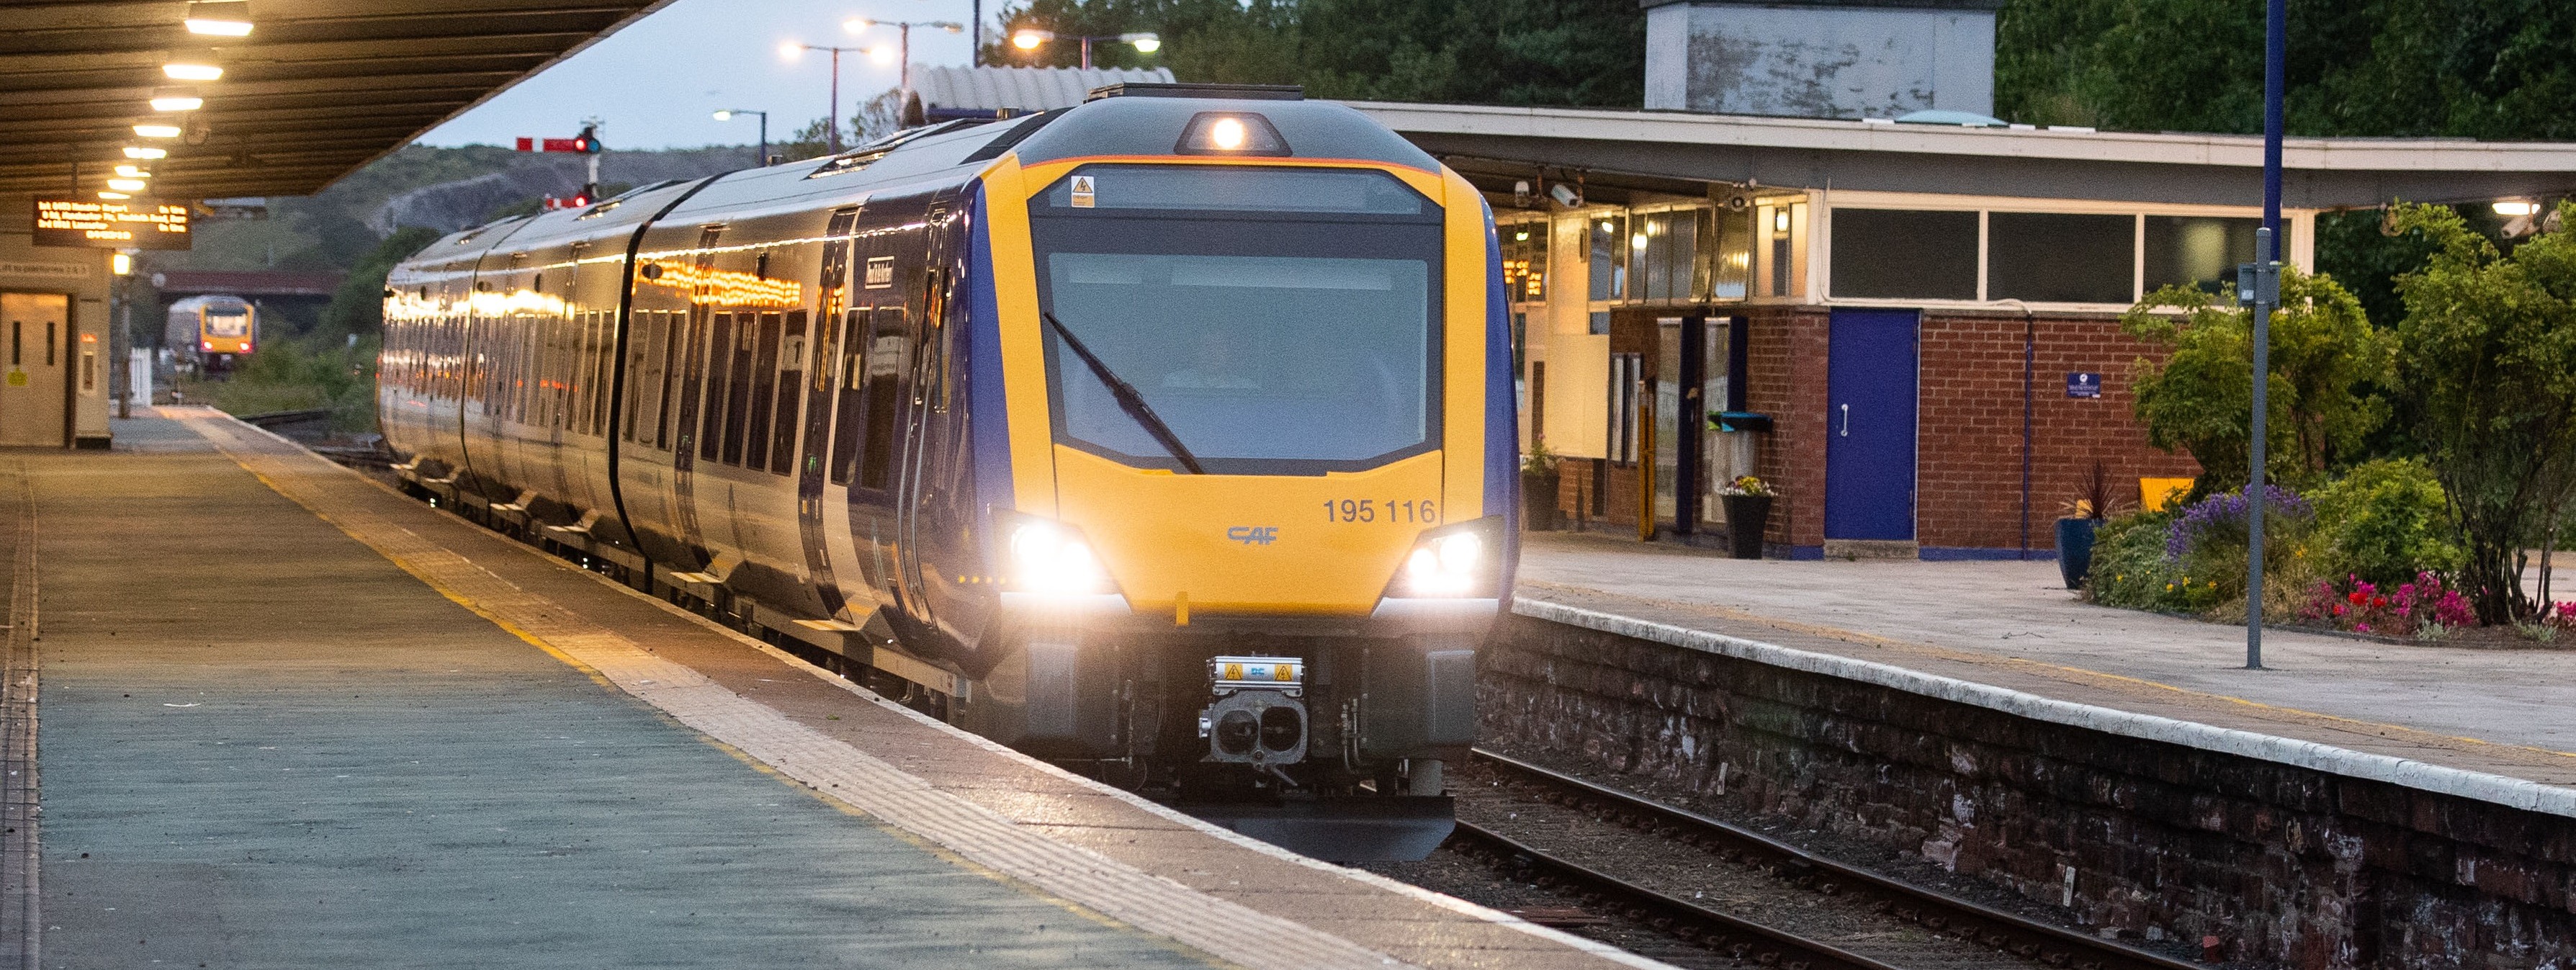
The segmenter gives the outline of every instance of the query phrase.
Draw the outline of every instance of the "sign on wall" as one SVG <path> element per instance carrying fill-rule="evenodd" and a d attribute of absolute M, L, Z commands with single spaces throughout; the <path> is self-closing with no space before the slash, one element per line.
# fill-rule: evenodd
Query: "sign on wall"
<path fill-rule="evenodd" d="M 2066 397 L 2071 398 L 2098 398 L 2101 394 L 2101 374 L 2097 372 L 2069 372 L 2066 376 Z"/>
<path fill-rule="evenodd" d="M 38 197 L 34 202 L 34 246 L 187 250 L 193 245 L 189 206 L 139 198 L 119 201 Z"/>

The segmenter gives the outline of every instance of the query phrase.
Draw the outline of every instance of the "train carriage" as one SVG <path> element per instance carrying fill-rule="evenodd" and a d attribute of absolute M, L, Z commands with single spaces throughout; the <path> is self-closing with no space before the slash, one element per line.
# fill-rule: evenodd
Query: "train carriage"
<path fill-rule="evenodd" d="M 902 682 L 920 704 L 1007 744 L 1196 802 L 1364 815 L 1409 797 L 1440 805 L 1441 766 L 1472 741 L 1474 650 L 1501 613 L 1516 552 L 1513 408 L 1490 215 L 1469 184 L 1356 111 L 1275 89 L 1129 85 L 1071 109 L 991 123 L 920 128 L 836 157 L 644 188 L 590 207 L 490 225 L 436 242 L 389 277 L 382 412 L 411 487 L 628 579 Z"/>

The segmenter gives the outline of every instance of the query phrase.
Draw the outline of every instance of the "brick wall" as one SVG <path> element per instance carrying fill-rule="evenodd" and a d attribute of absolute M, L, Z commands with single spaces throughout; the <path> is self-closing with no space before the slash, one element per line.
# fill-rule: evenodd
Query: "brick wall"
<path fill-rule="evenodd" d="M 2576 960 L 2576 820 L 2270 761 L 2028 719 L 1993 709 L 1517 615 L 1480 655 L 1480 714 L 1485 735 L 1599 768 L 1660 778 L 1706 798 L 1919 855 L 2053 906 L 2074 872 L 2073 921 L 2132 939 L 2219 939 L 2227 959 L 2316 970 L 2568 967 Z"/>
<path fill-rule="evenodd" d="M 1921 329 L 1918 458 L 1917 539 L 1922 547 L 2016 549 L 2022 540 L 2022 435 L 2025 333 L 2030 336 L 2031 468 L 2029 539 L 2033 549 L 2054 549 L 2054 521 L 2078 494 L 2095 461 L 2102 462 L 2114 496 L 2133 506 L 2140 477 L 2191 477 L 2199 474 L 2196 461 L 2150 447 L 2133 414 L 2132 368 L 2152 349 L 2122 333 L 2115 317 L 2040 316 L 2027 324 L 2019 315 L 1969 316 L 1927 313 Z M 2099 373 L 2103 378 L 2100 398 L 2068 398 L 2065 389 L 2069 372 Z"/>
<path fill-rule="evenodd" d="M 2121 502 L 2136 503 L 2139 477 L 2195 477 L 2199 466 L 2188 456 L 2151 448 L 2133 415 L 2132 370 L 2152 349 L 2122 333 L 2115 318 L 2104 316 L 2042 316 L 2027 323 L 2032 352 L 2027 370 L 2024 359 L 2025 321 L 2020 315 L 1925 314 L 1920 335 L 1917 543 L 1931 549 L 2009 550 L 2021 547 L 2026 522 L 2031 549 L 2054 550 L 2054 521 L 2077 495 L 2096 460 Z M 1765 536 L 1776 554 L 1814 554 L 1823 538 L 1830 314 L 1816 307 L 1759 307 L 1748 310 L 1747 408 L 1774 416 L 1774 429 L 1762 444 L 1757 472 L 1786 495 L 1775 507 Z M 1634 527 L 1635 469 L 1613 466 L 1599 523 Z M 1571 519 L 1593 489 L 1591 461 L 1569 459 L 1563 471 L 1562 505 Z M 2031 407 L 2029 519 L 2022 514 L 2024 382 L 2027 374 Z M 2099 398 L 2069 399 L 2063 390 L 2069 372 L 2099 373 L 2103 389 Z M 1615 350 L 1654 353 L 1649 341 Z"/>

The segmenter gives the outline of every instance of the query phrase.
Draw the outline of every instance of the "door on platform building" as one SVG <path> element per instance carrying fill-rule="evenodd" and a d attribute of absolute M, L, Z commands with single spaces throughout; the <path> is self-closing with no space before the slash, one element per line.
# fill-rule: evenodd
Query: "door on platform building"
<path fill-rule="evenodd" d="M 1915 539 L 1918 344 L 1919 310 L 1835 309 L 1830 317 L 1824 536 L 1830 540 L 1909 541 Z"/>
<path fill-rule="evenodd" d="M 67 363 L 71 354 L 70 297 L 60 294 L 0 293 L 0 340 L 4 340 L 5 367 L 0 367 L 0 446 L 61 446 L 67 444 Z"/>

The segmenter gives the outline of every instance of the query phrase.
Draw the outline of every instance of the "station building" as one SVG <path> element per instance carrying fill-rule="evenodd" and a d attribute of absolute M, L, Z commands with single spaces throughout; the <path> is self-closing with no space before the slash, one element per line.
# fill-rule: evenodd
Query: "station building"
<path fill-rule="evenodd" d="M 1574 526 L 1710 545 L 1728 532 L 1719 490 L 1736 475 L 1755 474 L 1781 491 L 1765 527 L 1769 554 L 1789 557 L 2054 558 L 2053 524 L 2099 466 L 2127 502 L 2161 500 L 2168 482 L 2198 474 L 2191 458 L 2151 447 L 2133 413 L 2133 370 L 2157 351 L 2123 334 L 2117 316 L 2163 285 L 2232 286 L 2237 264 L 2252 260 L 2261 211 L 2261 138 L 2012 126 L 1990 118 L 1991 8 L 1940 0 L 1816 7 L 1799 16 L 1734 16 L 1755 5 L 1703 0 L 1649 10 L 1649 99 L 1670 110 L 1636 111 L 1355 103 L 1478 184 L 1494 209 L 1511 298 L 1525 448 L 1560 455 L 1558 506 Z M 2576 191 L 2576 145 L 2413 139 L 2298 138 L 2287 142 L 2283 260 L 2312 270 L 2318 213 L 2412 201 L 2550 200 Z M 1827 77 L 1836 97 L 1759 89 L 1790 75 Z M 1804 118 L 1710 112 L 1738 105 L 1839 115 Z M 1832 62 L 1791 71 L 1800 56 Z"/>

